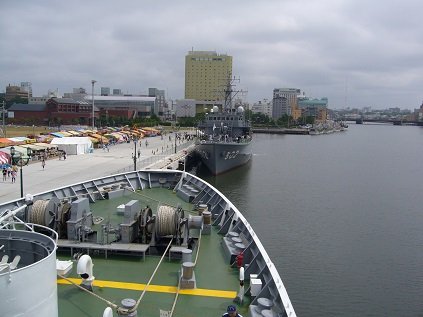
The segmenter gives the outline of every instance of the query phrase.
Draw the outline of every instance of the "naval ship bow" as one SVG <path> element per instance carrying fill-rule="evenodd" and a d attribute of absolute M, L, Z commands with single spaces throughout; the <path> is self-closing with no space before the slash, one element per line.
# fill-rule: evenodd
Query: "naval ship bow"
<path fill-rule="evenodd" d="M 224 105 L 222 110 L 216 105 L 205 115 L 205 119 L 199 123 L 198 128 L 200 132 L 200 139 L 196 145 L 196 151 L 200 156 L 202 161 L 214 176 L 225 172 L 247 163 L 252 157 L 251 143 L 252 139 L 252 131 L 250 121 L 246 119 L 244 106 L 240 105 L 234 106 L 233 99 L 241 90 L 235 91 L 233 89 L 235 78 L 228 78 L 224 93 Z"/>

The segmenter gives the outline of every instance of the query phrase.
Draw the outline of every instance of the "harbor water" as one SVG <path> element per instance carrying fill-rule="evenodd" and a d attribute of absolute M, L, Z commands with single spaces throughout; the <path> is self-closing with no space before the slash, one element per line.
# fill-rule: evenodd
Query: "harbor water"
<path fill-rule="evenodd" d="M 423 128 L 414 126 L 364 125 L 350 124 L 348 131 L 319 136 L 255 134 L 253 148 L 253 160 L 247 165 L 225 174 L 215 177 L 209 176 L 200 170 L 199 175 L 221 190 L 243 213 L 255 230 L 278 269 L 298 316 L 423 316 L 423 169 L 421 164 L 423 156 Z"/>

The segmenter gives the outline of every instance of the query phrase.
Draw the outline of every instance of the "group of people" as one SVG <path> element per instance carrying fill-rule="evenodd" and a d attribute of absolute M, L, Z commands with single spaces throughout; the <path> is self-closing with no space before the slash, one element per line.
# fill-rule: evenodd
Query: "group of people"
<path fill-rule="evenodd" d="M 2 171 L 3 181 L 4 182 L 11 178 L 12 183 L 14 183 L 16 182 L 16 178 L 17 172 L 18 169 L 16 165 L 15 165 L 11 167 L 3 167 Z"/>
<path fill-rule="evenodd" d="M 58 157 L 59 155 L 59 159 L 60 161 L 63 157 L 64 160 L 66 160 L 66 151 L 62 150 L 64 151 L 59 151 Z"/>

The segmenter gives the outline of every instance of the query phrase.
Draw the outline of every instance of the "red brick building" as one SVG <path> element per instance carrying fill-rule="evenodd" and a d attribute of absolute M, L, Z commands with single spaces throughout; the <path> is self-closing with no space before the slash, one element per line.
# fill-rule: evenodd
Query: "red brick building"
<path fill-rule="evenodd" d="M 46 103 L 49 120 L 49 124 L 71 124 L 92 125 L 92 105 L 85 101 L 77 101 L 73 99 L 69 98 L 50 98 Z M 99 118 L 99 110 L 94 106 L 94 116 L 96 120 Z"/>
<path fill-rule="evenodd" d="M 77 100 L 70 98 L 51 98 L 46 101 L 46 104 L 13 104 L 9 109 L 9 116 L 8 123 L 45 125 L 55 126 L 64 124 L 69 125 L 73 125 L 78 124 L 92 126 L 92 103 L 85 100 Z M 94 109 L 95 123 L 103 122 L 115 119 L 122 119 L 124 120 L 151 115 L 154 104 L 154 98 L 145 98 L 135 97 L 134 100 L 127 101 L 128 97 L 122 97 L 118 100 L 97 100 Z"/>
<path fill-rule="evenodd" d="M 14 103 L 7 111 L 7 115 L 8 117 L 7 122 L 10 123 L 22 124 L 31 125 L 33 124 L 38 125 L 48 125 L 49 115 L 47 110 L 47 106 L 44 104 L 18 104 Z"/>

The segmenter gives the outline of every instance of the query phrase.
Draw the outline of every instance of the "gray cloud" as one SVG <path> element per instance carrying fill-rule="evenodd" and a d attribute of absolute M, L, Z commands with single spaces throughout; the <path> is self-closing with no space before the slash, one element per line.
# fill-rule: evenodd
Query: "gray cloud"
<path fill-rule="evenodd" d="M 103 86 L 119 88 L 126 92 L 138 93 L 146 92 L 148 87 L 164 88 L 171 98 L 184 98 L 184 56 L 192 47 L 196 50 L 214 50 L 232 55 L 234 71 L 241 79 L 240 87 L 248 90 L 247 100 L 253 102 L 263 98 L 271 98 L 273 88 L 286 87 L 302 88 L 311 97 L 328 97 L 331 108 L 347 106 L 372 106 L 376 108 L 398 106 L 412 109 L 419 106 L 423 98 L 423 28 L 419 25 L 423 4 L 420 0 L 393 1 L 336 0 L 258 1 L 124 1 L 23 1 L 2 0 L 0 14 L 0 92 L 8 83 L 32 82 L 34 94 L 42 95 L 49 89 L 58 89 L 62 93 L 81 86 L 90 90 L 90 79 L 97 79 L 96 90 Z"/>

